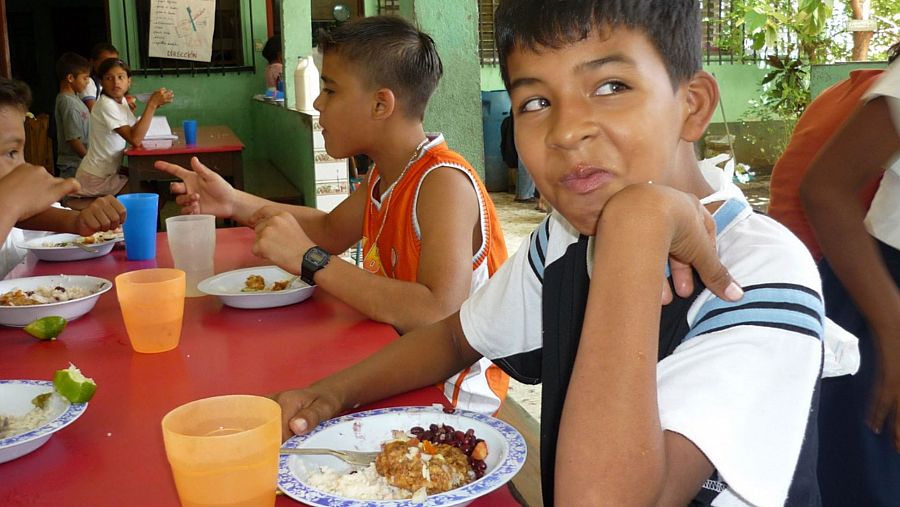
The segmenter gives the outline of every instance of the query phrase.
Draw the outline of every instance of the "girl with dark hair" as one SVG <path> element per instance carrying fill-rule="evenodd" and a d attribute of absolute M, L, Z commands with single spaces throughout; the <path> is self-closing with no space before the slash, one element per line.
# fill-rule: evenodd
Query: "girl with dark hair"
<path fill-rule="evenodd" d="M 150 127 L 151 120 L 156 110 L 163 105 L 171 102 L 174 96 L 172 91 L 162 88 L 152 94 L 140 119 L 136 119 L 127 102 L 126 95 L 131 85 L 131 70 L 125 62 L 117 58 L 110 58 L 101 63 L 98 72 L 101 78 L 102 92 L 91 113 L 89 141 L 89 148 L 77 171 L 76 176 L 82 187 L 81 196 L 99 196 L 119 193 L 127 182 L 127 176 L 119 173 L 126 145 L 139 146 Z"/>

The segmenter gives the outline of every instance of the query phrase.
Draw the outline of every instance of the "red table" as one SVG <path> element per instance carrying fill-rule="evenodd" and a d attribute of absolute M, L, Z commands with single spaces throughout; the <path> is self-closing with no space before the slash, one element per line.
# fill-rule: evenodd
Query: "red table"
<path fill-rule="evenodd" d="M 226 125 L 198 126 L 197 141 L 196 145 L 185 145 L 182 129 L 172 129 L 178 137 L 171 148 L 157 149 L 130 148 L 124 152 L 128 156 L 129 178 L 128 189 L 130 193 L 141 192 L 140 181 L 146 181 L 171 179 L 171 176 L 153 168 L 154 161 L 162 160 L 176 164 L 189 169 L 191 157 L 198 156 L 204 164 L 230 181 L 238 189 L 244 189 L 243 170 L 241 156 L 244 145 L 240 140 Z"/>
<path fill-rule="evenodd" d="M 131 350 L 114 291 L 104 293 L 91 313 L 71 323 L 56 342 L 40 342 L 18 329 L 0 328 L 0 379 L 51 379 L 53 372 L 73 362 L 98 383 L 98 389 L 84 415 L 29 455 L 0 465 L 0 505 L 88 505 L 177 506 L 177 496 L 164 451 L 160 421 L 169 410 L 194 399 L 230 393 L 264 394 L 309 383 L 364 358 L 398 337 L 393 328 L 370 320 L 321 290 L 310 299 L 297 305 L 273 309 L 243 310 L 225 307 L 214 297 L 187 298 L 180 346 L 172 351 L 158 354 L 138 354 Z M 143 268 L 172 266 L 165 234 L 159 234 L 156 261 L 126 261 L 124 249 L 115 249 L 110 255 L 86 261 L 55 263 L 37 261 L 32 255 L 10 273 L 9 278 L 64 273 L 93 275 L 112 280 L 117 273 Z M 218 229 L 215 269 L 219 272 L 265 263 L 248 252 L 254 235 L 248 228 Z M 437 388 L 429 387 L 404 394 L 361 409 L 389 406 L 428 405 L 444 400 Z M 518 506 L 505 487 L 470 504 L 474 506 Z M 278 497 L 277 506 L 300 505 L 287 497 Z"/>

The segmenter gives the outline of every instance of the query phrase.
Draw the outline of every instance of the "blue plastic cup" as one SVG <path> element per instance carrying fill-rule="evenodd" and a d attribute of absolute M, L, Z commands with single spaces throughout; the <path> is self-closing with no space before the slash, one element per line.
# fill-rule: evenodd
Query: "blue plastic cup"
<path fill-rule="evenodd" d="M 198 125 L 197 120 L 183 120 L 183 128 L 185 143 L 187 145 L 196 145 L 197 141 L 197 133 Z"/>
<path fill-rule="evenodd" d="M 135 193 L 133 194 L 124 194 L 117 197 L 126 209 L 127 214 L 123 227 L 126 250 L 126 255 L 129 260 L 148 260 L 156 258 L 156 245 L 159 195 L 150 193 Z"/>

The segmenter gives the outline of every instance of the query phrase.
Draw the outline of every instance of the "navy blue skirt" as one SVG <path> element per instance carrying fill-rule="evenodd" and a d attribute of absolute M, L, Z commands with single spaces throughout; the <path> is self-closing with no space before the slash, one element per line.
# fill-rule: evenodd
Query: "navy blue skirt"
<path fill-rule="evenodd" d="M 832 320 L 859 338 L 861 361 L 860 371 L 855 375 L 823 379 L 819 415 L 819 481 L 824 507 L 869 506 L 900 506 L 900 457 L 892 442 L 892 431 L 886 430 L 894 425 L 890 419 L 881 435 L 874 434 L 866 424 L 877 367 L 876 345 L 873 334 L 856 306 L 828 263 L 824 260 L 819 264 L 827 314 Z M 878 246 L 895 283 L 900 282 L 900 251 L 879 241 Z"/>

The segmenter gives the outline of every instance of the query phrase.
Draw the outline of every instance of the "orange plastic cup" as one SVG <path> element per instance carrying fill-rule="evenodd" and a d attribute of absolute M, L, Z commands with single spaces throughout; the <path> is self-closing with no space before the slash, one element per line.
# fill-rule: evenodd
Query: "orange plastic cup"
<path fill-rule="evenodd" d="M 129 339 L 135 352 L 154 353 L 167 351 L 176 348 L 180 339 L 183 317 L 186 280 L 185 272 L 177 269 L 155 268 L 122 273 L 115 278 L 116 291 Z"/>
<path fill-rule="evenodd" d="M 203 399 L 188 403 L 169 412 L 161 421 L 166 453 L 170 464 L 181 504 L 185 506 L 272 507 L 275 501 L 281 439 L 281 409 L 278 403 L 265 397 L 246 395 L 229 395 Z"/>

